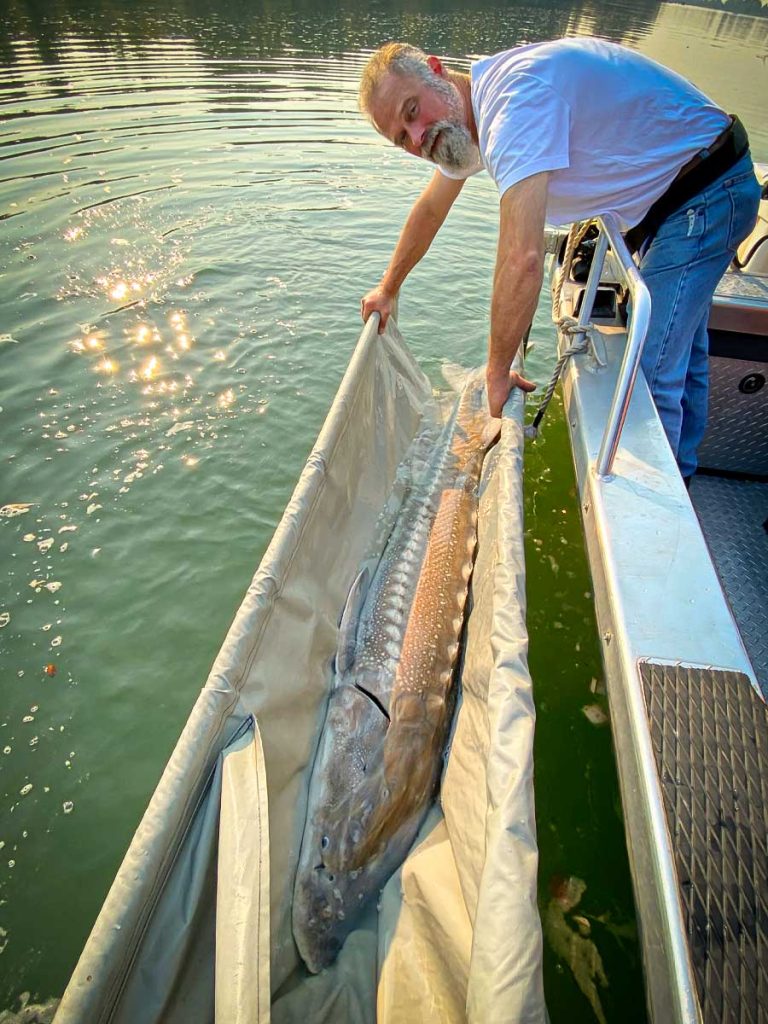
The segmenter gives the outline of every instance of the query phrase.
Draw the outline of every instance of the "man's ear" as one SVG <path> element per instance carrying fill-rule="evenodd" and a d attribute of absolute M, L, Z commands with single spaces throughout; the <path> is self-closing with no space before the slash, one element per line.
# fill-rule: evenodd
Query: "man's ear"
<path fill-rule="evenodd" d="M 436 74 L 441 77 L 445 77 L 445 70 L 439 58 L 433 55 L 429 55 L 426 62 L 430 69 Z"/>

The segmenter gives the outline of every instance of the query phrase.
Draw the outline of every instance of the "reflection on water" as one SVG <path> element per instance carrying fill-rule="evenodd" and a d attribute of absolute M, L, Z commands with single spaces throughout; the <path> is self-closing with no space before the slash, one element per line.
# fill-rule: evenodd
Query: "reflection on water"
<path fill-rule="evenodd" d="M 215 13 L 201 2 L 61 2 L 54 5 L 10 0 L 0 31 L 0 199 L 3 320 L 0 326 L 2 465 L 0 489 L 0 668 L 2 674 L 0 876 L 0 1010 L 29 990 L 33 1000 L 60 994 L 112 877 L 321 424 L 358 332 L 359 297 L 379 276 L 410 203 L 425 182 L 425 169 L 384 145 L 356 114 L 356 78 L 367 51 L 387 38 L 409 38 L 466 66 L 473 56 L 531 40 L 589 31 L 630 44 L 684 72 L 747 123 L 756 155 L 767 160 L 765 20 L 655 3 L 528 3 L 512 8 L 469 0 L 410 3 L 234 3 Z M 608 730 L 580 709 L 600 707 L 600 664 L 564 429 L 555 417 L 528 459 L 529 623 L 538 706 L 537 773 L 542 875 L 584 878 L 583 912 L 610 985 L 598 992 L 605 1018 L 642 1020 L 642 988 Z M 483 360 L 497 199 L 488 180 L 470 183 L 427 260 L 415 271 L 402 299 L 403 324 L 417 357 L 436 380 L 442 358 L 469 364 Z M 594 1020 L 590 1004 L 557 954 L 555 940 L 545 969 L 552 1019 Z M 541 303 L 528 372 L 542 382 L 553 364 L 547 306 Z"/>
<path fill-rule="evenodd" d="M 118 38 L 122 56 L 135 57 L 135 48 L 151 42 L 154 52 L 180 59 L 184 44 L 191 45 L 201 56 L 212 58 L 220 68 L 228 57 L 282 57 L 289 66 L 294 53 L 310 51 L 317 57 L 360 52 L 391 38 L 407 38 L 426 48 L 453 54 L 486 53 L 520 43 L 586 31 L 634 46 L 645 35 L 667 5 L 657 0 L 564 2 L 560 0 L 531 0 L 513 7 L 489 5 L 485 0 L 422 0 L 418 3 L 377 2 L 363 7 L 355 0 L 260 0 L 236 0 L 220 12 L 212 11 L 208 0 L 187 0 L 170 4 L 149 0 L 129 9 L 114 0 L 59 2 L 52 12 L 46 5 L 25 0 L 7 0 L 8 16 L 0 31 L 0 52 L 6 60 L 12 56 L 11 48 L 26 45 L 29 53 L 37 52 L 44 65 L 54 66 L 59 62 L 63 35 L 72 33 L 80 44 L 90 43 L 109 50 Z M 755 15 L 765 14 L 765 0 L 703 0 L 696 6 L 720 20 L 723 13 Z M 57 85 L 65 91 L 69 83 L 63 77 Z"/>

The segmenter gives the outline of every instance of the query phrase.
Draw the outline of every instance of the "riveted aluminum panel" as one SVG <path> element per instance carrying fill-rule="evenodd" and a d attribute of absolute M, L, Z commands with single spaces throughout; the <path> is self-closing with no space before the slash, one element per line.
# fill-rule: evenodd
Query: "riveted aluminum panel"
<path fill-rule="evenodd" d="M 658 663 L 648 660 L 639 665 L 669 832 L 674 846 L 681 901 L 684 907 L 689 945 L 704 1024 L 766 1024 L 768 1020 L 768 710 L 745 674 L 725 670 Z"/>
<path fill-rule="evenodd" d="M 708 428 L 699 450 L 699 466 L 712 469 L 764 475 L 768 474 L 768 383 L 763 384 L 757 391 L 750 391 L 750 381 L 768 380 L 768 364 L 740 359 L 710 358 L 710 375 Z"/>
<path fill-rule="evenodd" d="M 721 581 L 764 696 L 768 697 L 768 534 L 764 525 L 768 519 L 768 483 L 699 475 L 692 481 L 690 494 Z"/>

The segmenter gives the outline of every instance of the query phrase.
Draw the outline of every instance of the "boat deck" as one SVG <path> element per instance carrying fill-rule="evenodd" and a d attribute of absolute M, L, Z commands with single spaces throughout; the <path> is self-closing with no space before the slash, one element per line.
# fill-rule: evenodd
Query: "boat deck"
<path fill-rule="evenodd" d="M 768 735 L 766 707 L 744 673 L 644 662 L 641 673 L 653 749 L 662 790 L 665 816 L 674 852 L 678 887 L 703 1023 L 768 1022 Z"/>
<path fill-rule="evenodd" d="M 649 1014 L 655 1024 L 723 1024 L 727 1021 L 768 1023 L 768 708 L 759 693 L 768 694 L 768 443 L 768 274 L 731 273 L 723 279 L 710 315 L 710 423 L 699 453 L 700 467 L 687 494 L 642 373 L 634 376 L 648 319 L 645 288 L 610 219 L 601 218 L 589 279 L 585 283 L 558 269 L 552 284 L 561 291 L 562 310 L 596 325 L 586 350 L 567 361 L 563 373 L 563 395 L 577 476 L 596 605 L 642 943 Z M 620 300 L 632 295 L 633 314 L 625 333 Z M 568 264 L 568 246 L 556 255 L 556 269 Z M 611 252 L 600 271 L 609 235 Z M 572 342 L 563 334 L 560 351 Z"/>
<path fill-rule="evenodd" d="M 764 696 L 768 699 L 768 482 L 700 474 L 692 480 L 690 494 L 714 563 Z"/>

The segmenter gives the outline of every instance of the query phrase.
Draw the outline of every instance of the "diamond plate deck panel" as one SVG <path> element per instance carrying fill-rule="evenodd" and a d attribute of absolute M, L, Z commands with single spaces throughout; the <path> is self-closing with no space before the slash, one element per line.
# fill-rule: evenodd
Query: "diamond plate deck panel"
<path fill-rule="evenodd" d="M 739 384 L 752 373 L 768 377 L 768 367 L 763 363 L 736 359 L 713 357 L 710 361 L 710 377 L 707 430 L 698 453 L 699 465 L 705 468 L 756 474 L 768 474 L 768 383 L 755 393 L 746 394 L 739 390 Z"/>
<path fill-rule="evenodd" d="M 639 665 L 668 828 L 675 852 L 680 896 L 686 919 L 688 939 L 704 1024 L 768 1024 L 768 710 L 743 673 L 644 662 Z"/>
<path fill-rule="evenodd" d="M 768 302 L 768 280 L 760 275 L 745 273 L 726 273 L 719 282 L 714 295 L 754 299 Z"/>
<path fill-rule="evenodd" d="M 768 533 L 763 525 L 768 519 L 768 483 L 696 475 L 691 483 L 690 496 L 699 519 L 716 568 L 741 633 L 746 648 L 764 695 L 768 696 Z"/>

